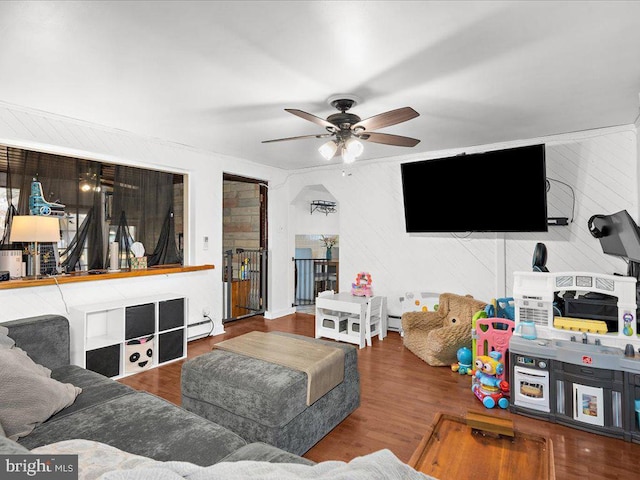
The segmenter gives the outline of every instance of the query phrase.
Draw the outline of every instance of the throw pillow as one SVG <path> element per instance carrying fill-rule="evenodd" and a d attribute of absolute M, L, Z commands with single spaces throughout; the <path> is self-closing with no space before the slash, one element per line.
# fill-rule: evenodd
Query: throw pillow
<path fill-rule="evenodd" d="M 36 363 L 21 350 L 17 348 L 10 349 L 0 348 L 0 408 L 0 422 L 4 429 L 6 436 L 12 440 L 28 435 L 36 426 L 45 421 L 54 414 L 72 404 L 77 396 L 83 390 L 68 383 L 62 383 L 50 377 L 50 370 Z"/>
<path fill-rule="evenodd" d="M 3 326 L 0 326 L 0 348 L 10 348 L 14 347 L 15 343 L 15 341 L 8 336 L 8 328 Z"/>

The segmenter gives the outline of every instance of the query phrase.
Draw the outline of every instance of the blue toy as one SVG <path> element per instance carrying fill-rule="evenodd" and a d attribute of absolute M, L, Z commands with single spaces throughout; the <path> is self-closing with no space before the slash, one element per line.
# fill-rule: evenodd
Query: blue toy
<path fill-rule="evenodd" d="M 466 347 L 461 347 L 457 352 L 458 363 L 452 365 L 451 367 L 452 371 L 457 372 L 462 375 L 472 375 L 473 371 L 472 366 L 472 354 L 471 350 Z"/>
<path fill-rule="evenodd" d="M 501 408 L 505 409 L 509 406 L 509 402 L 505 395 L 509 390 L 509 383 L 496 377 L 504 372 L 504 364 L 500 361 L 502 357 L 502 353 L 497 351 L 492 351 L 488 355 L 476 357 L 475 364 L 476 369 L 473 373 L 472 391 L 483 404 L 487 408 L 493 408 L 497 405 Z"/>
<path fill-rule="evenodd" d="M 42 184 L 34 178 L 31 184 L 31 193 L 29 197 L 29 208 L 31 215 L 55 216 L 59 216 L 61 217 L 65 215 L 64 209 L 66 205 L 53 202 L 49 202 L 45 200 L 42 188 Z"/>
<path fill-rule="evenodd" d="M 513 320 L 515 320 L 515 314 L 514 297 L 506 297 L 504 298 L 493 299 L 492 304 L 488 304 L 485 308 L 485 311 L 488 317 L 497 318 L 503 318 Z"/>

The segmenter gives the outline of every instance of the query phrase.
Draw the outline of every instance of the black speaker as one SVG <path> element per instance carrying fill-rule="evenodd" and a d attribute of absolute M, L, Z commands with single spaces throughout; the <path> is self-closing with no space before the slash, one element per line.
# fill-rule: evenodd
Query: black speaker
<path fill-rule="evenodd" d="M 598 238 L 602 238 L 605 234 L 606 233 L 601 230 L 601 228 L 596 225 L 596 220 L 604 218 L 603 217 L 603 215 L 592 215 L 588 221 L 588 227 L 590 232 L 593 237 Z"/>
<path fill-rule="evenodd" d="M 546 247 L 544 243 L 537 243 L 535 247 L 533 256 L 532 261 L 532 265 L 533 271 L 544 272 L 549 272 L 546 266 L 547 256 L 547 251 Z"/>

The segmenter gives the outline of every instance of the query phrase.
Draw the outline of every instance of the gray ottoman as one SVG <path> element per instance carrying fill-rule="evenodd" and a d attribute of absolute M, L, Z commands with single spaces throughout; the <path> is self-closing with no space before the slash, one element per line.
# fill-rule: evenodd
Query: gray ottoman
<path fill-rule="evenodd" d="M 306 405 L 307 376 L 304 372 L 232 352 L 217 349 L 189 360 L 183 364 L 181 377 L 182 407 L 232 430 L 248 441 L 264 442 L 301 456 L 360 405 L 360 387 L 357 366 L 357 348 L 352 345 L 325 341 L 297 335 L 278 332 L 280 334 L 315 343 L 320 343 L 343 349 L 345 353 L 343 382 L 331 390 L 310 406 Z"/>

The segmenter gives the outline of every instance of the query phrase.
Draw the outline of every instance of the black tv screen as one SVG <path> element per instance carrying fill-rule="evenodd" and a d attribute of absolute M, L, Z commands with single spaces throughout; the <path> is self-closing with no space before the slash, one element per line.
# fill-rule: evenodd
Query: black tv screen
<path fill-rule="evenodd" d="M 445 232 L 544 232 L 548 231 L 546 189 L 545 145 L 536 145 L 401 164 L 401 171 L 406 231 L 410 233 Z"/>

